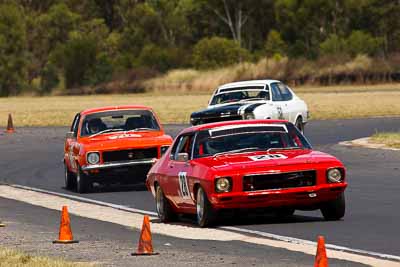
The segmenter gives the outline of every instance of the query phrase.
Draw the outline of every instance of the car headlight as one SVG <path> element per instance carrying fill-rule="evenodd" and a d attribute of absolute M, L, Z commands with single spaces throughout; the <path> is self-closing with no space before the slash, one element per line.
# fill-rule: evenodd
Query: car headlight
<path fill-rule="evenodd" d="M 94 165 L 92 164 L 96 164 L 99 163 L 100 157 L 99 153 L 97 152 L 91 152 L 87 154 L 87 161 L 88 163 Z"/>
<path fill-rule="evenodd" d="M 220 193 L 223 192 L 227 192 L 231 191 L 232 185 L 231 178 L 229 177 L 220 177 L 222 178 L 217 178 L 215 181 L 215 188 L 216 192 Z"/>
<path fill-rule="evenodd" d="M 327 179 L 329 183 L 338 183 L 342 182 L 344 178 L 343 171 L 343 170 L 336 168 L 332 168 L 334 169 L 329 169 L 327 172 Z"/>
<path fill-rule="evenodd" d="M 243 118 L 246 120 L 251 120 L 255 119 L 255 115 L 252 113 L 248 113 L 244 114 Z"/>
<path fill-rule="evenodd" d="M 161 154 L 161 156 L 168 150 L 169 146 L 161 146 L 160 150 Z"/>

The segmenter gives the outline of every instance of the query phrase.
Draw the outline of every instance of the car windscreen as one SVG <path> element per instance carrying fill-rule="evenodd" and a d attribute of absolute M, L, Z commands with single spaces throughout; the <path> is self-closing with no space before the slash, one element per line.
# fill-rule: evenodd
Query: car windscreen
<path fill-rule="evenodd" d="M 253 89 L 246 89 L 248 90 L 242 88 L 242 89 L 238 90 L 234 90 L 223 92 L 220 93 L 215 95 L 212 99 L 210 103 L 212 105 L 227 103 L 232 102 L 258 100 L 269 100 L 269 91 L 265 90 Z"/>
<path fill-rule="evenodd" d="M 284 124 L 254 124 L 234 125 L 201 131 L 198 133 L 196 138 L 193 157 L 196 158 L 211 156 L 223 153 L 230 153 L 252 151 L 266 151 L 270 149 L 311 149 L 311 146 L 300 132 L 290 123 Z"/>
<path fill-rule="evenodd" d="M 81 132 L 81 136 L 88 136 L 104 132 L 121 131 L 130 131 L 153 130 L 160 130 L 160 127 L 152 112 L 148 110 L 116 110 L 112 111 L 108 111 L 90 114 L 85 117 L 82 124 Z"/>

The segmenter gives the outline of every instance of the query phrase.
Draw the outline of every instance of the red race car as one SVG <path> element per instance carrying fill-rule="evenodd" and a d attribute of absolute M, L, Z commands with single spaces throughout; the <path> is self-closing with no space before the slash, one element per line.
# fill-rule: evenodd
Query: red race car
<path fill-rule="evenodd" d="M 336 158 L 328 154 L 312 150 L 311 145 L 292 123 L 286 121 L 270 120 L 252 120 L 248 121 L 232 121 L 206 124 L 185 129 L 176 138 L 173 144 L 159 161 L 150 170 L 145 184 L 155 197 L 158 216 L 164 222 L 172 221 L 177 213 L 196 214 L 198 226 L 204 227 L 213 223 L 219 211 L 229 209 L 242 209 L 263 208 L 275 210 L 277 215 L 290 216 L 296 209 L 309 210 L 320 209 L 326 220 L 339 220 L 345 215 L 345 204 L 344 191 L 347 185 L 345 178 L 345 166 Z"/>
<path fill-rule="evenodd" d="M 65 185 L 66 189 L 74 189 L 80 193 L 88 192 L 93 182 L 100 182 L 109 184 L 113 183 L 144 184 L 148 170 L 152 165 L 168 148 L 172 142 L 172 138 L 165 134 L 156 116 L 150 108 L 141 106 L 114 106 L 85 110 L 75 115 L 71 128 L 66 137 L 64 149 Z"/>

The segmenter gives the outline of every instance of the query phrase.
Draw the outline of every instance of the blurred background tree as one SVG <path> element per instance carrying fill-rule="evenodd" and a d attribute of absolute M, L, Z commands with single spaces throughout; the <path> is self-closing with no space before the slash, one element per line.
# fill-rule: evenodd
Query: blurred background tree
<path fill-rule="evenodd" d="M 305 1 L 295 0 L 123 0 L 0 0 L 0 95 L 5 96 L 18 94 L 24 91 L 32 91 L 38 94 L 48 94 L 56 90 L 68 90 L 83 86 L 96 86 L 120 79 L 138 79 L 164 73 L 172 69 L 181 68 L 211 69 L 247 61 L 259 61 L 266 57 L 286 57 L 294 62 L 304 60 L 329 65 L 340 59 L 355 59 L 359 55 L 365 55 L 381 62 L 385 61 L 387 66 L 396 66 L 392 61 L 400 56 L 400 2 L 389 0 L 309 0 Z"/>
<path fill-rule="evenodd" d="M 26 36 L 26 25 L 24 19 L 24 14 L 22 8 L 17 5 L 10 3 L 0 4 L 0 96 L 15 95 L 21 91 L 26 82 L 27 76 L 27 59 Z"/>

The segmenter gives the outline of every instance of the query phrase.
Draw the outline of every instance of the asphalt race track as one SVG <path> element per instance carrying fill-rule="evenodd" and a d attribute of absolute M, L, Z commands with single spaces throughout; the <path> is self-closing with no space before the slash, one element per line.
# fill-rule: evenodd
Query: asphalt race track
<path fill-rule="evenodd" d="M 367 119 L 312 121 L 306 126 L 306 135 L 316 149 L 333 154 L 343 161 L 347 168 L 347 177 L 349 186 L 346 192 L 347 209 L 345 218 L 341 221 L 333 222 L 325 222 L 319 212 L 302 212 L 296 211 L 294 218 L 283 221 L 278 221 L 268 216 L 243 216 L 223 225 L 238 227 L 245 230 L 250 230 L 315 241 L 316 235 L 323 234 L 330 244 L 400 256 L 399 235 L 400 215 L 398 205 L 400 201 L 400 152 L 340 146 L 337 142 L 369 136 L 377 131 L 400 130 L 400 118 L 371 118 Z M 10 135 L 0 133 L 0 182 L 27 186 L 74 195 L 78 194 L 63 189 L 64 183 L 62 159 L 64 135 L 68 128 L 16 128 L 17 133 Z M 87 198 L 117 204 L 148 211 L 155 211 L 154 202 L 149 192 L 130 187 L 114 187 L 112 188 L 96 188 L 94 192 L 82 195 Z M 165 125 L 166 131 L 174 137 L 185 125 Z"/>

